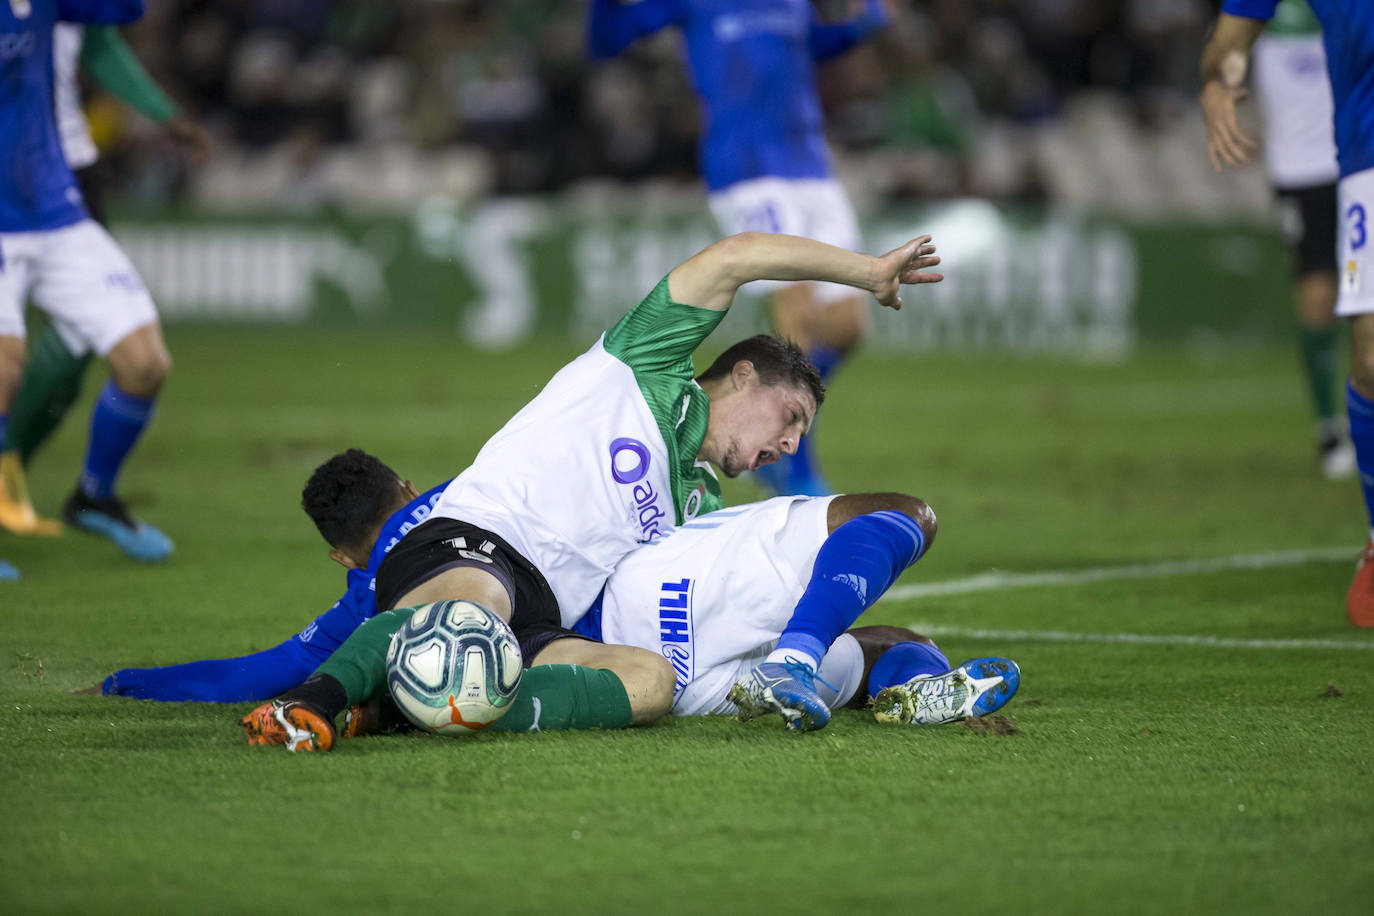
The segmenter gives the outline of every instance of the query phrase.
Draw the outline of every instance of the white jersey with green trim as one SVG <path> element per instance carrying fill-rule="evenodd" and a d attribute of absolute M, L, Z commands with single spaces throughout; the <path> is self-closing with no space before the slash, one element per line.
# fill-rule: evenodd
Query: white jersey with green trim
<path fill-rule="evenodd" d="M 684 520 L 720 507 L 720 490 L 712 470 L 697 459 L 709 415 L 709 399 L 693 379 L 692 352 L 719 322 L 724 313 L 671 302 L 666 279 L 586 352 L 559 371 L 543 390 L 486 443 L 470 467 L 452 481 L 433 510 L 436 516 L 459 519 L 497 533 L 541 571 L 558 601 L 565 624 L 572 624 L 592 604 L 615 565 L 637 545 L 664 536 Z"/>
<path fill-rule="evenodd" d="M 1280 4 L 1276 18 L 1257 42 L 1253 54 L 1254 79 L 1264 120 L 1264 159 L 1271 182 L 1279 188 L 1298 189 L 1335 183 L 1339 176 L 1334 130 L 1334 105 L 1320 25 L 1305 4 L 1290 1 Z"/>

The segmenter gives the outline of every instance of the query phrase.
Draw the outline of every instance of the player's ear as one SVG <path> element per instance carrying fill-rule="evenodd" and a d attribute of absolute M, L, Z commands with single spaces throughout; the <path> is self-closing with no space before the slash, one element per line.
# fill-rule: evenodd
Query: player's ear
<path fill-rule="evenodd" d="M 406 497 L 408 502 L 417 498 L 420 495 L 410 480 L 404 480 L 402 486 L 402 490 Z"/>
<path fill-rule="evenodd" d="M 329 557 L 335 562 L 347 569 L 352 570 L 361 568 L 350 556 L 343 551 L 337 548 L 332 548 L 329 552 Z"/>
<path fill-rule="evenodd" d="M 751 380 L 755 375 L 755 368 L 750 360 L 739 360 L 733 366 L 731 372 L 731 378 L 733 385 L 736 390 L 740 390 L 748 386 Z"/>

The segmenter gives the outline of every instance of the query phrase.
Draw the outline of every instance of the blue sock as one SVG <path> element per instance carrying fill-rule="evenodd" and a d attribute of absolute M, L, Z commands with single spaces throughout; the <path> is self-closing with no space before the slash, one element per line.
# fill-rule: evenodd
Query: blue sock
<path fill-rule="evenodd" d="M 813 347 L 806 355 L 819 372 L 822 381 L 826 381 L 842 363 L 846 355 L 843 351 L 823 344 L 819 344 Z"/>
<path fill-rule="evenodd" d="M 928 644 L 913 642 L 902 642 L 891 647 L 881 655 L 872 668 L 868 681 L 868 696 L 873 697 L 885 687 L 904 683 L 920 675 L 942 674 L 951 668 L 948 658 L 937 648 Z"/>
<path fill-rule="evenodd" d="M 1355 449 L 1360 481 L 1371 525 L 1371 537 L 1374 538 L 1374 402 L 1365 398 L 1357 392 L 1351 383 L 1347 382 L 1347 399 L 1349 434 Z"/>
<path fill-rule="evenodd" d="M 154 399 L 134 397 L 123 392 L 110 379 L 101 391 L 92 416 L 90 440 L 80 481 L 81 490 L 90 498 L 105 499 L 113 497 L 115 481 L 123 463 L 145 428 L 152 414 Z"/>
<path fill-rule="evenodd" d="M 818 552 L 811 578 L 770 660 L 776 660 L 788 649 L 810 656 L 816 666 L 834 641 L 895 582 L 901 573 L 921 556 L 925 547 L 925 535 L 914 519 L 899 511 L 885 510 L 855 517 L 837 528 L 825 541 Z"/>

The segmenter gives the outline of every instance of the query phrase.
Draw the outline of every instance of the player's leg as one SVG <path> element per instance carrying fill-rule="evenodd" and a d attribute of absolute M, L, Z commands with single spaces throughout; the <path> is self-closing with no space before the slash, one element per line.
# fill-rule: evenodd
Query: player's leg
<path fill-rule="evenodd" d="M 743 720 L 774 711 L 783 715 L 790 729 L 822 728 L 830 716 L 814 686 L 815 671 L 833 642 L 894 583 L 904 570 L 917 561 L 933 542 L 938 527 L 934 513 L 925 502 L 912 496 L 892 493 L 837 496 L 827 504 L 826 524 L 829 534 L 817 552 L 808 583 L 771 655 L 730 692 Z"/>
<path fill-rule="evenodd" d="M 836 298 L 829 284 L 797 283 L 780 289 L 770 297 L 770 311 L 775 332 L 799 344 L 819 372 L 823 382 L 829 386 L 835 372 L 867 332 L 868 306 L 865 298 L 846 294 Z M 821 470 L 816 448 L 818 432 L 817 423 L 813 422 L 811 429 L 799 443 L 795 455 L 782 455 L 779 461 L 760 470 L 759 475 L 779 494 L 825 495 L 831 492 Z"/>
<path fill-rule="evenodd" d="M 158 530 L 133 518 L 116 494 L 115 483 L 124 463 L 152 418 L 155 401 L 171 365 L 152 300 L 131 263 L 104 229 L 90 219 L 53 232 L 34 286 L 33 302 L 47 313 L 66 341 L 76 342 L 108 360 L 112 375 L 102 390 L 92 414 L 89 445 L 77 486 L 64 505 L 64 516 L 70 524 L 106 536 L 133 559 L 160 560 L 171 554 L 172 542 Z"/>
<path fill-rule="evenodd" d="M 776 332 L 798 343 L 818 370 L 827 387 L 840 366 L 867 335 L 869 320 L 868 298 L 847 287 L 825 283 L 798 283 L 779 288 L 770 298 L 770 312 Z M 790 202 L 786 212 L 794 215 L 795 224 L 780 230 L 856 251 L 862 247 L 862 238 L 853 209 L 842 187 L 835 180 L 806 180 L 782 183 Z M 822 496 L 831 492 L 822 474 L 816 450 L 817 429 L 814 423 L 808 435 L 799 444 L 796 454 L 765 468 L 762 476 L 779 493 Z"/>
<path fill-rule="evenodd" d="M 0 234 L 0 441 L 4 437 L 10 409 L 21 378 L 24 360 L 24 335 L 23 308 L 28 295 L 30 250 L 37 241 L 35 234 Z M 19 579 L 19 571 L 7 562 L 0 562 L 0 579 Z"/>
<path fill-rule="evenodd" d="M 650 725 L 671 710 L 674 693 L 675 673 L 667 658 L 646 649 L 622 645 L 609 645 L 580 638 L 559 638 L 548 643 L 532 660 L 533 665 L 574 665 L 614 675 L 607 679 L 607 706 L 618 706 L 621 694 L 628 705 L 629 725 Z M 526 693 L 527 687 L 522 683 L 521 694 Z"/>
<path fill-rule="evenodd" d="M 1374 168 L 1343 177 L 1339 186 L 1339 261 L 1340 289 L 1336 315 L 1350 318 L 1353 353 L 1351 375 L 1346 392 L 1351 441 L 1355 449 L 1358 474 L 1370 524 L 1370 537 L 1353 581 L 1347 593 L 1347 615 L 1354 626 L 1374 627 Z"/>
<path fill-rule="evenodd" d="M 1333 184 L 1278 191 L 1284 211 L 1284 227 L 1295 278 L 1298 330 L 1303 369 L 1315 415 L 1315 435 L 1320 471 L 1329 478 L 1349 477 L 1354 472 L 1354 456 L 1337 401 L 1337 350 L 1339 329 L 1334 316 L 1337 294 L 1336 260 L 1337 187 Z"/>
<path fill-rule="evenodd" d="M 932 641 L 906 628 L 894 627 L 853 628 L 846 635 L 856 637 L 870 666 L 865 671 L 865 690 L 848 705 L 872 705 L 875 721 L 888 725 L 936 725 L 989 714 L 1003 707 L 1019 690 L 1020 670 L 1013 660 L 1003 657 L 983 657 L 970 659 L 955 667 Z"/>
<path fill-rule="evenodd" d="M 1350 435 L 1355 450 L 1360 482 L 1370 525 L 1370 537 L 1353 581 L 1347 593 L 1347 614 L 1352 624 L 1359 627 L 1374 627 L 1374 312 L 1355 316 L 1351 323 L 1353 350 L 1351 377 L 1347 385 L 1347 404 Z"/>
<path fill-rule="evenodd" d="M 28 358 L 0 446 L 0 526 L 19 534 L 57 535 L 61 532 L 61 523 L 38 516 L 29 497 L 25 470 L 34 452 L 56 429 L 79 394 L 85 371 L 93 356 L 88 352 L 78 355 L 72 351 L 55 328 L 49 325 L 31 342 Z"/>

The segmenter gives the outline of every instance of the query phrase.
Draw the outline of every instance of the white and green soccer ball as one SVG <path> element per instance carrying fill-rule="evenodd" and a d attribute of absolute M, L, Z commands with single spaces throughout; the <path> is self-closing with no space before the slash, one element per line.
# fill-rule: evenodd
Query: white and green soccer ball
<path fill-rule="evenodd" d="M 486 728 L 504 715 L 515 698 L 524 669 L 519 645 L 509 626 L 494 613 L 477 603 L 461 600 L 448 600 L 420 606 L 392 637 L 387 657 L 387 682 L 390 693 L 406 717 L 421 728 L 446 735 L 467 735 Z"/>

